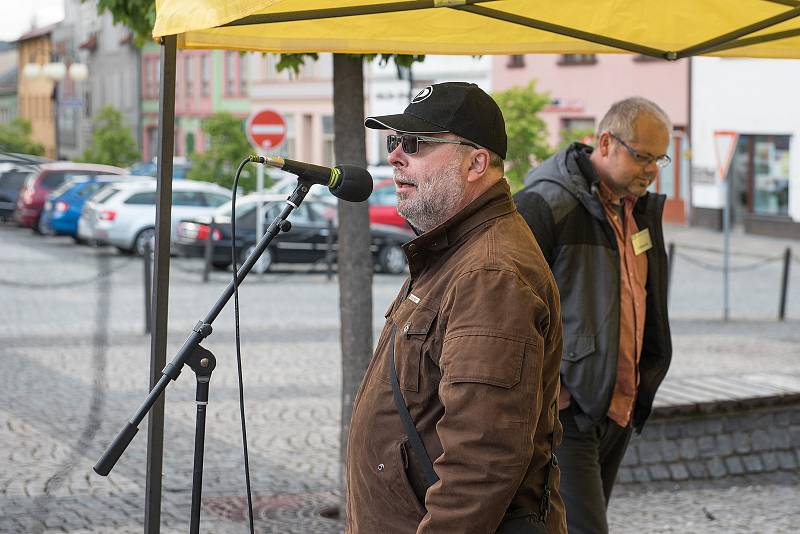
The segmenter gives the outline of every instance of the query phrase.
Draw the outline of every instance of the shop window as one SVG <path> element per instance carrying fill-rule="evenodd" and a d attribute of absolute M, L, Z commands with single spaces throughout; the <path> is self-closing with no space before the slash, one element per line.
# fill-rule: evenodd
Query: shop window
<path fill-rule="evenodd" d="M 597 63 L 597 59 L 596 54 L 561 54 L 558 64 L 564 66 L 587 65 L 592 65 Z"/>
<path fill-rule="evenodd" d="M 518 55 L 512 55 L 508 56 L 508 61 L 506 65 L 507 68 L 512 69 L 520 68 L 524 68 L 525 64 L 525 55 L 516 54 Z"/>

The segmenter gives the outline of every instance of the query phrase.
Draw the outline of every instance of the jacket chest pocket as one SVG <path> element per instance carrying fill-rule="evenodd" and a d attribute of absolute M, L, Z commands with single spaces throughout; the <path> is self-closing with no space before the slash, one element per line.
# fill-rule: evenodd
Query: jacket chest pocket
<path fill-rule="evenodd" d="M 396 330 L 394 344 L 395 356 L 395 365 L 401 390 L 416 392 L 419 390 L 420 370 L 426 340 L 428 340 L 432 325 L 439 311 L 427 307 L 422 303 L 415 303 L 407 299 L 394 308 L 389 319 L 393 322 Z M 388 365 L 388 350 L 387 352 L 387 372 L 380 377 L 382 381 L 390 383 L 391 370 Z"/>

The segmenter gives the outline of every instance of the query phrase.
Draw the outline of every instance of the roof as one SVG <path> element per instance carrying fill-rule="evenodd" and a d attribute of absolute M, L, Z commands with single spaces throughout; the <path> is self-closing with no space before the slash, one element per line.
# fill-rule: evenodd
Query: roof
<path fill-rule="evenodd" d="M 66 161 L 45 163 L 41 165 L 41 170 L 56 171 L 89 171 L 102 172 L 110 174 L 125 174 L 125 170 L 116 166 L 88 163 L 82 163 Z"/>
<path fill-rule="evenodd" d="M 43 36 L 48 35 L 61 23 L 57 22 L 40 28 L 33 29 L 25 33 L 18 38 L 16 42 L 20 42 L 36 38 Z"/>
<path fill-rule="evenodd" d="M 229 190 L 214 183 L 189 180 L 178 180 L 172 182 L 172 187 L 173 191 L 209 191 L 220 192 L 230 194 Z M 141 190 L 155 190 L 158 182 L 151 177 L 148 177 L 148 180 L 139 180 L 128 182 L 120 182 L 113 187 L 122 190 L 136 189 Z"/>

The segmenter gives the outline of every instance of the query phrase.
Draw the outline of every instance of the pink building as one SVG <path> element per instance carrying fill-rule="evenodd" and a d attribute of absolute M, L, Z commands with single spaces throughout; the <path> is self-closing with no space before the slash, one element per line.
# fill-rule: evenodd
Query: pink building
<path fill-rule="evenodd" d="M 494 91 L 501 91 L 514 86 L 523 86 L 535 79 L 537 91 L 549 93 L 552 104 L 540 115 L 548 127 L 550 144 L 554 147 L 560 143 L 562 130 L 589 128 L 593 130 L 612 103 L 628 96 L 643 96 L 659 104 L 673 121 L 676 132 L 671 149 L 674 163 L 663 171 L 656 189 L 668 195 L 665 220 L 684 223 L 689 202 L 684 199 L 689 193 L 687 151 L 685 132 L 689 132 L 689 103 L 690 73 L 688 60 L 669 62 L 641 56 L 600 54 L 572 54 L 568 55 L 529 55 L 495 56 L 492 66 L 492 87 Z"/>

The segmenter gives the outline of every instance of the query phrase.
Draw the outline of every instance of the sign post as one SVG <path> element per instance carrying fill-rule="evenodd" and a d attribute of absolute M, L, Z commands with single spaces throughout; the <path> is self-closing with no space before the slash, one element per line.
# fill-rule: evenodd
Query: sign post
<path fill-rule="evenodd" d="M 738 140 L 738 133 L 730 131 L 714 131 L 714 137 L 717 168 L 721 181 L 725 198 L 723 206 L 723 225 L 724 243 L 723 266 L 723 320 L 728 322 L 730 314 L 730 232 L 732 205 L 732 189 L 728 174 Z"/>
<path fill-rule="evenodd" d="M 259 156 L 264 152 L 271 150 L 281 145 L 285 138 L 287 130 L 286 123 L 281 114 L 271 109 L 261 109 L 253 112 L 247 119 L 245 128 L 247 137 Z M 260 201 L 257 205 L 256 225 L 257 241 L 264 235 L 264 207 Z M 256 190 L 258 194 L 263 193 L 264 165 L 257 165 Z M 259 273 L 263 272 L 263 267 L 259 261 L 253 268 Z"/>

